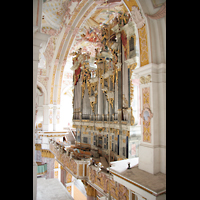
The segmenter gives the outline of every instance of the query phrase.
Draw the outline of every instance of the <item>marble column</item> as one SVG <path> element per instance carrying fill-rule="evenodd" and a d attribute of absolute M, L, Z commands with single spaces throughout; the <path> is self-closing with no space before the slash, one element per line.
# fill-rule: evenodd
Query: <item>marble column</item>
<path fill-rule="evenodd" d="M 59 131 L 60 129 L 60 105 L 56 105 L 50 104 L 48 105 L 43 105 L 44 110 L 43 117 L 43 131 Z"/>
<path fill-rule="evenodd" d="M 41 47 L 40 44 L 48 41 L 48 35 L 37 32 L 33 34 L 33 199 L 36 199 L 37 185 L 37 165 L 35 161 L 35 125 L 35 111 L 36 95 L 37 77 L 37 72 L 39 60 L 39 51 Z"/>
<path fill-rule="evenodd" d="M 141 142 L 139 148 L 139 168 L 150 173 L 155 174 L 159 172 L 166 173 L 166 63 L 157 64 L 151 63 L 149 64 L 134 70 L 133 73 L 137 75 L 138 78 L 140 78 L 140 85 L 141 117 Z"/>

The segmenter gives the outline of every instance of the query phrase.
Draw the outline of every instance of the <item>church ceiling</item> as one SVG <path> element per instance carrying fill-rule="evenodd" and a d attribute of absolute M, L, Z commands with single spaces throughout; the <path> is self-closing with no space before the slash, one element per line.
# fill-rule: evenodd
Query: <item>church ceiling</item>
<path fill-rule="evenodd" d="M 100 27 L 104 24 L 108 24 L 114 17 L 118 15 L 119 12 L 127 12 L 126 8 L 121 1 L 117 0 L 112 0 L 111 3 L 107 3 L 103 0 L 102 0 L 89 16 L 84 21 L 79 29 L 78 33 L 76 34 L 75 39 L 71 47 L 69 54 L 75 51 L 82 47 L 82 52 L 90 52 L 93 58 L 95 54 L 95 48 L 100 48 L 101 44 L 98 35 L 100 31 Z M 76 8 L 81 1 L 82 0 L 53 0 L 51 1 L 45 0 L 43 4 L 42 21 L 42 31 L 47 34 L 54 36 L 54 43 L 57 38 L 63 27 L 67 25 L 71 18 L 72 18 L 73 14 L 77 12 Z M 51 48 L 51 54 L 55 47 L 52 49 L 49 44 L 46 51 L 48 52 L 48 48 Z"/>
<path fill-rule="evenodd" d="M 88 10 L 84 11 L 84 6 L 89 2 L 86 0 L 43 0 L 42 15 L 42 32 L 50 36 L 45 52 L 40 54 L 40 63 L 38 69 L 38 79 L 45 87 L 47 90 L 50 72 L 52 67 L 56 69 L 55 66 L 58 62 L 60 58 L 61 52 L 66 41 L 67 35 L 71 29 L 71 31 L 77 30 L 75 35 L 73 32 L 72 40 L 74 41 L 70 40 L 69 49 L 65 49 L 65 61 L 72 57 L 73 52 L 77 52 L 79 48 L 82 48 L 82 53 L 87 53 L 91 55 L 89 60 L 91 67 L 95 67 L 94 63 L 95 57 L 95 49 L 102 47 L 101 38 L 101 28 L 103 24 L 107 24 L 112 23 L 112 20 L 121 12 L 125 13 L 128 12 L 126 8 L 121 0 L 108 0 L 112 3 L 108 3 L 104 0 L 93 0 L 91 5 L 87 8 Z M 65 87 L 69 84 L 69 80 L 63 78 L 62 83 Z M 77 22 L 76 27 L 72 27 L 73 23 L 77 18 L 81 13 L 82 18 L 79 17 Z M 63 30 L 64 35 L 60 35 L 62 30 Z M 52 59 L 56 56 L 56 60 Z"/>
<path fill-rule="evenodd" d="M 70 54 L 74 51 L 76 51 L 80 48 L 82 48 L 82 52 L 85 53 L 90 53 L 91 59 L 92 60 L 95 55 L 95 49 L 98 48 L 102 47 L 101 40 L 101 27 L 103 24 L 107 24 L 112 23 L 112 21 L 119 13 L 120 12 L 128 12 L 122 2 L 114 2 L 109 4 L 103 3 L 98 6 L 93 14 L 85 20 L 79 29 L 79 31 L 76 35 L 74 42 L 70 50 Z"/>

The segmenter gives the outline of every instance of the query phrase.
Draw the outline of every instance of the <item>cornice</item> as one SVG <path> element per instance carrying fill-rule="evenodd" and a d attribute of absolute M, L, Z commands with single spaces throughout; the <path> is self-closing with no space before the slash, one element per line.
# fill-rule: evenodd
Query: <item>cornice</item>
<path fill-rule="evenodd" d="M 138 78 L 141 76 L 143 76 L 148 74 L 157 73 L 155 74 L 163 72 L 164 74 L 166 71 L 166 64 L 164 63 L 159 64 L 151 63 L 149 64 L 148 64 L 139 68 L 133 70 L 133 74 L 135 74 L 139 77 Z"/>

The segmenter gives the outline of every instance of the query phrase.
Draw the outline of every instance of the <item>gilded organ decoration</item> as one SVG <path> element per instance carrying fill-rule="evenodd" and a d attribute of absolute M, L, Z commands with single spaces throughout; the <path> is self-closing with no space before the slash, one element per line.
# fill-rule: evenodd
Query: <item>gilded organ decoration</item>
<path fill-rule="evenodd" d="M 89 52 L 85 53 L 87 48 L 79 48 L 77 52 L 73 54 L 73 65 L 71 68 L 76 74 L 76 70 L 80 70 L 80 76 L 78 76 L 74 83 L 78 80 L 78 84 L 74 86 L 74 94 L 77 96 L 73 98 L 73 109 L 74 107 L 73 119 L 75 123 L 83 123 L 85 122 L 94 123 L 94 127 L 96 123 L 101 123 L 104 125 L 95 126 L 105 128 L 102 135 L 108 134 L 105 125 L 113 123 L 119 126 L 119 124 L 123 124 L 123 129 L 127 128 L 130 132 L 130 127 L 135 125 L 135 115 L 137 112 L 131 108 L 131 103 L 133 99 L 134 87 L 132 81 L 132 74 L 137 65 L 136 52 L 136 37 L 135 26 L 133 22 L 129 20 L 130 16 L 124 7 L 123 12 L 119 12 L 113 17 L 113 21 L 109 24 L 104 23 L 97 27 L 98 31 L 95 31 L 95 27 L 86 27 L 85 31 L 81 36 L 81 40 L 87 41 L 93 43 L 98 40 L 98 43 L 102 43 L 98 47 L 94 46 L 95 54 L 93 58 Z M 109 148 L 117 154 L 116 161 L 119 157 L 118 149 L 122 148 L 121 143 L 119 143 L 119 137 L 113 138 L 114 142 L 108 141 L 110 138 L 102 141 L 103 144 L 99 144 L 95 138 L 99 135 L 101 131 L 97 133 L 82 131 L 83 132 L 77 132 L 80 143 L 89 143 L 93 147 L 95 146 L 105 151 Z M 129 138 L 128 141 L 123 143 L 123 148 L 128 148 Z M 128 158 L 128 150 L 123 154 L 123 158 Z M 77 98 L 79 93 L 82 98 Z M 123 130 L 117 130 L 121 133 Z M 132 134 L 131 133 L 126 135 L 128 136 Z M 98 36 L 98 39 L 94 38 Z M 78 111 L 77 108 L 81 108 Z"/>

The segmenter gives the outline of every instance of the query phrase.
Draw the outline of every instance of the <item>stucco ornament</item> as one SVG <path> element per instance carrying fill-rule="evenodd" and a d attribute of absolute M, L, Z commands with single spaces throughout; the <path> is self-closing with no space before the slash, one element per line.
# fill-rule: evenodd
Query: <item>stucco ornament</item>
<path fill-rule="evenodd" d="M 142 16 L 140 11 L 136 6 L 132 6 L 131 16 L 133 21 L 134 21 L 138 29 L 142 28 L 145 23 L 145 20 Z"/>
<path fill-rule="evenodd" d="M 153 114 L 149 107 L 148 108 L 148 104 L 146 104 L 145 103 L 144 108 L 141 113 L 140 116 L 145 122 L 149 122 L 153 116 Z"/>

